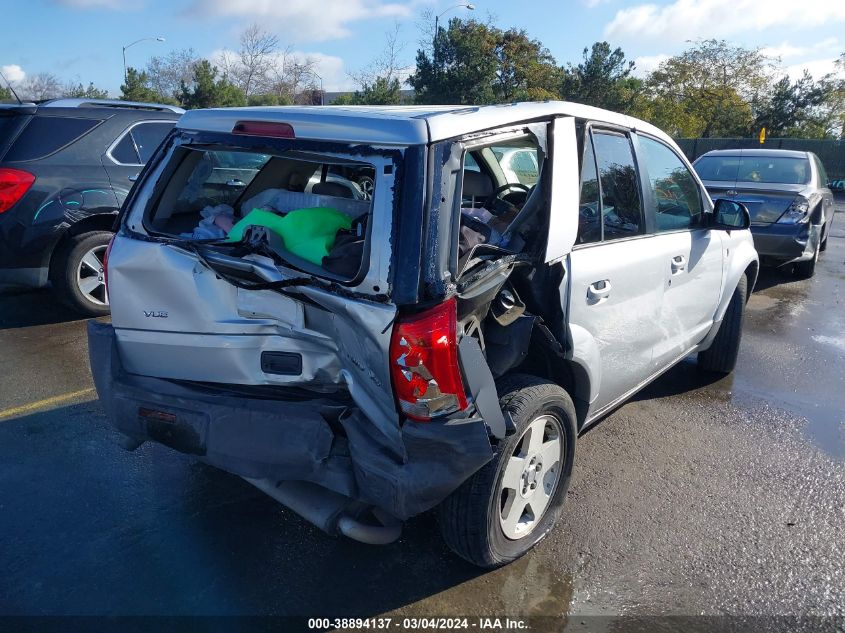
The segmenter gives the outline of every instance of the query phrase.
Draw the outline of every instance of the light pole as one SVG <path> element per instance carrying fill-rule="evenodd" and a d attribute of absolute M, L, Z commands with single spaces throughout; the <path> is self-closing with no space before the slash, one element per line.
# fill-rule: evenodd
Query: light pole
<path fill-rule="evenodd" d="M 139 39 L 127 45 L 122 47 L 123 57 L 124 83 L 126 83 L 128 78 L 127 78 L 126 55 L 125 57 L 126 50 L 132 46 L 141 42 L 146 41 L 154 40 L 160 42 L 165 42 L 165 37 L 147 37 Z"/>
<path fill-rule="evenodd" d="M 459 3 L 448 8 L 435 16 L 435 28 L 433 42 L 433 58 L 435 69 L 435 74 L 439 73 L 439 68 L 437 58 L 437 39 L 439 28 L 439 18 L 450 11 L 457 8 L 463 7 L 470 11 L 475 10 L 475 5 L 471 3 Z"/>
<path fill-rule="evenodd" d="M 320 104 L 323 107 L 324 103 L 323 78 L 318 74 L 312 70 L 309 72 L 314 76 L 319 79 L 320 83 L 320 95 L 321 99 Z"/>

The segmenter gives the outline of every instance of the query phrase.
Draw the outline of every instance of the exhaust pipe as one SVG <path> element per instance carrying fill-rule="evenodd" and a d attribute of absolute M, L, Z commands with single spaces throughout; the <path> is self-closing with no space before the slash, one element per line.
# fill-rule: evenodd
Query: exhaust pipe
<path fill-rule="evenodd" d="M 384 545 L 396 541 L 401 534 L 402 526 L 399 520 L 377 509 L 372 509 L 373 516 L 379 521 L 379 525 L 363 522 L 358 517 L 368 508 L 359 502 L 311 482 L 297 481 L 285 481 L 277 483 L 267 479 L 244 478 L 244 479 L 300 516 L 330 535 L 342 534 L 354 540 L 371 545 Z"/>

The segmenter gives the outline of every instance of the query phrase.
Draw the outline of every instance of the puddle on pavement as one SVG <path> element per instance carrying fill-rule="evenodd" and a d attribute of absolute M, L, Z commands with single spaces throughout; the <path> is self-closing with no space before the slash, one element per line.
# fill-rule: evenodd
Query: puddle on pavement
<path fill-rule="evenodd" d="M 434 614 L 449 614 L 488 617 L 517 617 L 544 616 L 539 620 L 531 622 L 532 631 L 560 631 L 562 619 L 568 616 L 573 593 L 571 576 L 555 571 L 544 562 L 541 548 L 506 566 L 480 575 L 448 590 L 428 597 L 402 608 L 402 616 L 430 616 Z M 545 629 L 546 624 L 551 628 Z"/>

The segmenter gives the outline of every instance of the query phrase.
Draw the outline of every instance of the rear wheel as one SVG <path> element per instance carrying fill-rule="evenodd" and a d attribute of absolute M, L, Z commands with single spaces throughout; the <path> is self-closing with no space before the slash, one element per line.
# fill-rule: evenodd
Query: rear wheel
<path fill-rule="evenodd" d="M 499 443 L 494 458 L 445 500 L 439 508 L 439 521 L 444 540 L 458 555 L 479 566 L 487 568 L 499 566 L 519 558 L 546 536 L 558 519 L 571 475 L 574 458 L 576 434 L 576 419 L 574 407 L 568 394 L 557 385 L 532 376 L 513 375 L 500 385 L 502 409 L 510 413 L 517 431 Z"/>
<path fill-rule="evenodd" d="M 93 231 L 70 237 L 54 255 L 51 270 L 51 280 L 60 300 L 74 310 L 89 316 L 101 316 L 109 313 L 109 304 L 107 291 L 105 285 L 103 260 L 112 233 L 107 231 Z"/>
<path fill-rule="evenodd" d="M 743 274 L 738 283 L 719 328 L 717 335 L 708 349 L 699 353 L 697 358 L 698 366 L 705 371 L 726 374 L 732 372 L 736 365 L 741 339 L 745 306 L 747 298 L 747 276 Z"/>

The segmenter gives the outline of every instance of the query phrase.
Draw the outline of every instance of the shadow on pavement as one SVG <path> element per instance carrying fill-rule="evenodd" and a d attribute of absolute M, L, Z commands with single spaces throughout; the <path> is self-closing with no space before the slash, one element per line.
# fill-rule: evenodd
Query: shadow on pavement
<path fill-rule="evenodd" d="M 80 320 L 87 318 L 62 305 L 49 289 L 25 291 L 9 290 L 0 291 L 0 329 L 8 329 L 59 323 Z"/>
<path fill-rule="evenodd" d="M 4 543 L 0 555 L 6 590 L 0 593 L 0 614 L 151 614 L 272 615 L 368 617 L 400 608 L 471 580 L 484 573 L 452 555 L 440 538 L 434 517 L 427 513 L 410 522 L 398 543 L 382 547 L 367 546 L 345 539 L 327 536 L 241 479 L 149 442 L 130 454 L 117 446 L 118 433 L 109 427 L 96 400 L 6 421 L 0 424 L 0 529 Z M 478 605 L 477 587 L 466 592 L 467 613 L 479 608 L 487 614 L 495 604 Z"/>
<path fill-rule="evenodd" d="M 777 285 L 798 281 L 798 279 L 792 272 L 792 265 L 777 268 L 761 267 L 759 274 L 753 293 L 760 292 Z"/>

